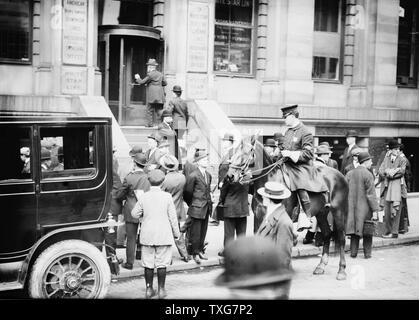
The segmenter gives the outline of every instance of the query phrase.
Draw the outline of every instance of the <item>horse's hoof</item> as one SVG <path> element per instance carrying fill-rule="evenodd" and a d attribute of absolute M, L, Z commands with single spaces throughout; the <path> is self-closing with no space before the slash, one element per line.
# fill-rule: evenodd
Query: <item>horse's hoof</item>
<path fill-rule="evenodd" d="M 337 280 L 346 280 L 347 277 L 346 272 L 338 272 L 337 276 L 336 277 Z"/>
<path fill-rule="evenodd" d="M 324 274 L 325 271 L 324 268 L 318 267 L 314 270 L 313 274 L 316 275 L 320 275 Z"/>

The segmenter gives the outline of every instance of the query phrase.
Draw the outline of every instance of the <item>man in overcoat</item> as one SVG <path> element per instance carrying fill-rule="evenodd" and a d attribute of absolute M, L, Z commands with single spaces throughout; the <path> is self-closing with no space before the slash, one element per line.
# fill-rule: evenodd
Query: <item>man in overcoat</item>
<path fill-rule="evenodd" d="M 172 90 L 175 94 L 175 97 L 170 100 L 169 103 L 168 109 L 171 110 L 173 117 L 173 127 L 176 132 L 178 137 L 182 139 L 185 132 L 186 131 L 189 118 L 188 112 L 188 108 L 185 100 L 181 98 L 182 89 L 179 85 L 175 85 Z"/>
<path fill-rule="evenodd" d="M 139 85 L 146 84 L 146 98 L 147 108 L 146 112 L 147 124 L 148 127 L 152 127 L 154 125 L 153 120 L 158 114 L 158 110 L 162 109 L 165 101 L 165 95 L 164 88 L 167 84 L 162 73 L 156 70 L 158 64 L 155 59 L 149 59 L 147 63 L 147 76 L 142 80 L 139 74 L 135 74 L 135 80 Z"/>
<path fill-rule="evenodd" d="M 341 167 L 340 169 L 341 173 L 345 174 L 345 169 L 352 161 L 352 155 L 351 151 L 356 148 L 360 148 L 356 145 L 357 132 L 354 130 L 348 130 L 346 134 L 346 141 L 348 145 L 348 147 L 346 147 L 342 156 L 342 160 Z"/>
<path fill-rule="evenodd" d="M 371 157 L 368 152 L 361 152 L 358 157 L 360 165 L 347 173 L 346 177 L 349 186 L 348 203 L 348 215 L 346 223 L 346 235 L 351 235 L 350 245 L 351 253 L 351 257 L 356 258 L 358 251 L 360 238 L 363 238 L 364 258 L 371 258 L 372 244 L 372 235 L 364 235 L 364 222 L 372 218 L 377 220 L 379 207 L 374 184 L 374 178 L 369 170 L 372 164 Z"/>
<path fill-rule="evenodd" d="M 197 165 L 197 169 L 191 172 L 189 176 L 187 176 L 184 191 L 184 199 L 188 206 L 189 206 L 187 214 L 191 218 L 191 222 L 187 232 L 191 247 L 190 252 L 193 256 L 194 261 L 198 264 L 201 264 L 201 259 L 208 260 L 204 253 L 204 244 L 207 231 L 209 217 L 212 211 L 211 179 L 212 179 L 210 173 L 205 169 L 209 166 L 208 159 L 208 154 L 204 151 L 197 151 L 194 156 L 194 161 Z"/>
<path fill-rule="evenodd" d="M 143 193 L 148 191 L 150 188 L 150 184 L 148 180 L 147 175 L 144 171 L 144 168 L 146 164 L 146 156 L 142 153 L 138 153 L 133 156 L 134 164 L 134 170 L 127 175 L 123 183 L 121 188 L 117 193 L 116 197 L 121 200 L 126 200 L 123 208 L 123 212 L 126 228 L 127 242 L 126 253 L 127 261 L 121 265 L 127 269 L 132 269 L 134 261 L 137 232 L 140 220 L 132 217 L 131 212 L 137 201 L 137 196 L 135 192 Z"/>
<path fill-rule="evenodd" d="M 379 175 L 384 179 L 381 184 L 380 194 L 381 200 L 381 204 L 384 208 L 384 220 L 386 231 L 384 236 L 385 238 L 389 237 L 398 238 L 401 208 L 403 204 L 402 198 L 407 198 L 407 194 L 406 183 L 404 177 L 406 168 L 407 160 L 404 154 L 399 151 L 399 142 L 395 139 L 389 142 L 389 151 L 386 155 L 379 169 Z"/>
<path fill-rule="evenodd" d="M 162 121 L 159 125 L 158 128 L 158 134 L 161 138 L 162 136 L 163 141 L 165 140 L 169 143 L 170 147 L 169 146 L 170 153 L 176 157 L 177 158 L 179 157 L 178 144 L 178 140 L 177 135 L 174 129 L 173 128 L 173 121 L 172 114 L 168 110 L 164 110 L 162 114 Z"/>
<path fill-rule="evenodd" d="M 147 173 L 152 170 L 157 168 L 159 164 L 159 160 L 162 154 L 158 147 L 159 143 L 161 142 L 161 138 L 158 134 L 154 133 L 152 133 L 148 135 L 147 143 L 149 147 L 145 154 L 147 162 L 145 169 L 146 174 Z"/>

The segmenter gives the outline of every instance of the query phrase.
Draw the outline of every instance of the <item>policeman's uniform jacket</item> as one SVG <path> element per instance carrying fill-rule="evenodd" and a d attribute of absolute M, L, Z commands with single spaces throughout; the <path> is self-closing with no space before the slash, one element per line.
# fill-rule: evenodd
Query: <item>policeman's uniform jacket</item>
<path fill-rule="evenodd" d="M 346 174 L 345 169 L 346 167 L 352 163 L 352 156 L 351 151 L 360 147 L 355 144 L 349 149 L 349 146 L 345 148 L 342 158 L 341 168 L 340 171 L 344 174 Z"/>
<path fill-rule="evenodd" d="M 212 209 L 211 188 L 210 190 L 211 182 L 211 175 L 205 170 L 206 177 L 206 181 L 199 168 L 190 173 L 187 177 L 183 195 L 185 201 L 189 207 L 187 214 L 192 217 L 198 219 L 205 219 L 206 215 L 212 213 Z"/>
<path fill-rule="evenodd" d="M 167 84 L 162 73 L 156 70 L 152 70 L 154 71 L 149 72 L 145 78 L 140 80 L 135 79 L 137 83 L 146 85 L 146 95 L 147 103 L 158 103 L 163 104 L 165 101 L 165 93 L 163 87 L 167 85 Z"/>
<path fill-rule="evenodd" d="M 304 124 L 301 121 L 296 127 L 288 128 L 284 136 L 284 150 L 292 151 L 292 154 L 290 158 L 286 158 L 284 163 L 286 171 L 290 179 L 290 185 L 289 187 L 290 191 L 295 191 L 299 189 L 304 189 L 311 192 L 324 192 L 328 190 L 327 186 L 326 186 L 322 177 L 318 173 L 313 164 L 314 153 L 313 152 L 313 144 L 314 140 L 312 135 Z"/>
<path fill-rule="evenodd" d="M 146 192 L 150 190 L 150 184 L 146 173 L 141 169 L 136 169 L 128 174 L 125 179 L 120 190 L 116 194 L 116 198 L 120 200 L 126 200 L 123 208 L 122 213 L 124 216 L 125 222 L 135 223 L 139 223 L 138 219 L 132 217 L 131 212 L 137 202 L 137 199 L 134 190 L 142 190 Z"/>

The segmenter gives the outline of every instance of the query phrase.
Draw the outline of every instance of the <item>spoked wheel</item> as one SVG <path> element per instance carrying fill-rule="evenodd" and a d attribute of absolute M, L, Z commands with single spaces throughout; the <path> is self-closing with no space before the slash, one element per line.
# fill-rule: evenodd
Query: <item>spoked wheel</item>
<path fill-rule="evenodd" d="M 57 243 L 48 248 L 38 257 L 33 266 L 29 282 L 29 292 L 31 297 L 36 298 L 102 298 L 106 295 L 110 282 L 111 278 L 109 266 L 105 257 L 97 248 L 86 242 L 79 240 L 65 240 Z"/>

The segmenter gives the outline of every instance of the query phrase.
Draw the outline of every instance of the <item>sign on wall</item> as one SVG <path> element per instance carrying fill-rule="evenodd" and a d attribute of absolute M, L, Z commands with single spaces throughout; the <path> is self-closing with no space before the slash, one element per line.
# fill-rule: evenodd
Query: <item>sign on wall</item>
<path fill-rule="evenodd" d="M 87 30 L 88 8 L 88 0 L 63 0 L 63 29 L 62 40 L 63 64 L 86 65 L 87 63 Z"/>
<path fill-rule="evenodd" d="M 207 72 L 208 56 L 208 43 L 209 11 L 208 4 L 190 1 L 188 7 L 188 26 L 187 65 L 187 71 L 198 72 Z"/>
<path fill-rule="evenodd" d="M 86 68 L 68 67 L 62 67 L 61 86 L 61 90 L 62 94 L 81 95 L 85 95 L 87 86 L 87 73 Z"/>

